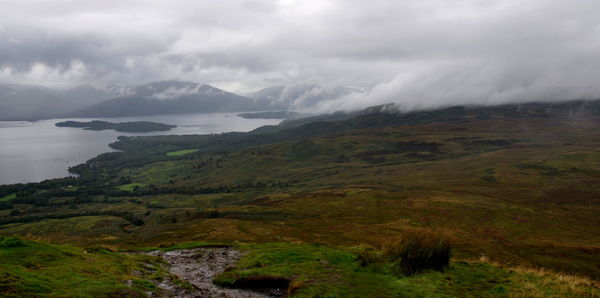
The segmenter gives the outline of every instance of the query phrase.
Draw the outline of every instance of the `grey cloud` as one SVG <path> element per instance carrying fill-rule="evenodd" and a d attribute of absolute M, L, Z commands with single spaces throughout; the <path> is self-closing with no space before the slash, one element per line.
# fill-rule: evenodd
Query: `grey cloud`
<path fill-rule="evenodd" d="M 342 108 L 356 109 L 375 104 L 395 102 L 408 109 L 467 103 L 491 104 L 509 102 L 600 97 L 600 56 L 600 2 L 593 0 L 532 0 L 528 1 L 436 0 L 395 1 L 383 0 L 310 0 L 148 1 L 108 1 L 91 2 L 59 0 L 39 1 L 3 0 L 0 20 L 0 82 L 69 86 L 81 84 L 134 84 L 167 79 L 188 80 L 211 84 L 236 92 L 250 92 L 269 86 L 311 83 L 329 86 L 350 86 L 368 90 L 318 103 L 318 109 L 325 111 Z"/>

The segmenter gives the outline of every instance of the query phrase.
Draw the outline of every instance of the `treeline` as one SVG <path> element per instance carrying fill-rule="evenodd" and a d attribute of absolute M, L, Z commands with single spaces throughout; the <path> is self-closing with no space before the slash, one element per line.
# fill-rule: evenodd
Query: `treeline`
<path fill-rule="evenodd" d="M 278 187 L 280 188 L 289 187 L 292 183 L 282 182 L 271 182 L 269 183 L 259 182 L 251 183 L 232 185 L 225 185 L 212 187 L 206 186 L 207 187 L 179 186 L 172 186 L 168 185 L 164 186 L 160 186 L 150 185 L 146 188 L 137 189 L 134 191 L 115 191 L 111 192 L 111 196 L 119 197 L 120 196 L 144 196 L 164 194 L 185 194 L 189 195 L 200 194 L 228 193 L 237 192 L 241 192 L 250 189 L 260 189 L 270 187 Z"/>
<path fill-rule="evenodd" d="M 96 186 L 62 189 L 62 188 L 38 192 L 33 188 L 25 190 L 18 190 L 17 197 L 8 202 L 4 202 L 7 206 L 0 205 L 0 209 L 11 209 L 13 204 L 28 204 L 42 207 L 72 205 L 91 203 L 95 201 L 94 197 L 100 196 L 109 197 L 137 197 L 166 194 L 185 194 L 190 195 L 241 192 L 250 189 L 260 189 L 270 187 L 277 187 L 282 188 L 291 186 L 290 182 L 277 182 L 261 182 L 249 183 L 233 185 L 226 185 L 211 187 L 173 186 L 169 185 L 163 186 L 157 186 L 152 184 L 147 187 L 134 189 L 134 191 L 122 190 L 111 185 L 103 186 Z"/>
<path fill-rule="evenodd" d="M 0 210 L 13 208 L 13 204 L 21 203 L 22 199 L 31 197 L 33 195 L 43 192 L 51 192 L 61 188 L 75 185 L 79 185 L 80 181 L 77 177 L 66 177 L 57 179 L 47 180 L 37 183 L 30 183 L 22 184 L 24 183 L 5 185 L 0 185 L 0 197 L 2 197 L 14 194 L 17 195 L 13 200 L 0 202 Z"/>
<path fill-rule="evenodd" d="M 54 189 L 60 187 L 71 186 L 75 186 L 79 185 L 80 181 L 77 177 L 66 177 L 62 178 L 54 179 L 35 183 L 30 183 L 22 184 L 24 183 L 4 185 L 0 185 L 0 197 L 6 196 L 12 194 L 17 193 L 17 197 L 19 193 L 26 193 L 31 192 L 37 190 L 47 190 Z"/>

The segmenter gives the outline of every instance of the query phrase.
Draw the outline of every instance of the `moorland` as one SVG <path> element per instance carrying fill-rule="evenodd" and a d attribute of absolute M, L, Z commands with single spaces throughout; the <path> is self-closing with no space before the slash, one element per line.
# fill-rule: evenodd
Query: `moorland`
<path fill-rule="evenodd" d="M 375 107 L 359 112 L 287 121 L 278 126 L 263 127 L 251 132 L 209 135 L 122 137 L 110 146 L 121 151 L 106 153 L 70 169 L 79 176 L 41 182 L 0 186 L 0 291 L 5 295 L 141 295 L 164 292 L 158 281 L 171 278 L 166 265 L 159 259 L 131 251 L 166 250 L 217 245 L 233 246 L 245 253 L 237 264 L 216 278 L 215 283 L 228 287 L 247 287 L 252 282 L 287 279 L 287 294 L 296 297 L 490 296 L 597 296 L 600 276 L 600 178 L 600 101 L 576 101 L 556 104 L 541 103 L 488 107 L 472 106 L 403 113 L 388 106 Z M 389 252 L 402 239 L 416 235 L 443 235 L 452 243 L 451 263 L 440 270 L 425 270 L 414 274 L 398 273 Z"/>

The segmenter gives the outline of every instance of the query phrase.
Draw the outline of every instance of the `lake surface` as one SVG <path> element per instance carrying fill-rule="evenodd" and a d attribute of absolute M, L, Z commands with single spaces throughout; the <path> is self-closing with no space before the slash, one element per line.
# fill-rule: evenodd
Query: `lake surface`
<path fill-rule="evenodd" d="M 102 153 L 113 151 L 107 144 L 116 141 L 118 136 L 157 135 L 209 134 L 236 131 L 249 131 L 264 125 L 275 125 L 282 121 L 278 119 L 247 119 L 236 116 L 237 113 L 212 113 L 208 114 L 169 115 L 113 118 L 99 118 L 87 119 L 77 118 L 42 120 L 37 122 L 15 121 L 0 121 L 0 184 L 38 182 L 43 180 L 68 176 L 68 167 L 82 163 Z M 80 128 L 56 127 L 55 123 L 68 120 L 80 121 L 103 120 L 111 122 L 150 121 L 176 125 L 178 127 L 166 132 L 140 133 L 131 133 L 117 132 L 113 130 L 95 131 L 84 130 Z"/>

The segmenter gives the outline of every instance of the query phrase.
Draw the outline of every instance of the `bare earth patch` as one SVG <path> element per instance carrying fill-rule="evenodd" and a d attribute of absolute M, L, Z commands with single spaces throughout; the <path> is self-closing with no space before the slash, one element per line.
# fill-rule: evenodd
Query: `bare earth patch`
<path fill-rule="evenodd" d="M 286 289 L 257 289 L 261 292 L 239 289 L 220 288 L 213 283 L 213 278 L 236 264 L 241 255 L 240 251 L 234 249 L 230 247 L 212 247 L 210 248 L 200 248 L 176 250 L 167 252 L 159 251 L 153 251 L 147 254 L 161 257 L 170 265 L 169 271 L 180 279 L 186 281 L 194 287 L 193 291 L 181 287 L 177 285 L 171 280 L 164 280 L 158 286 L 163 289 L 172 296 L 181 297 L 229 297 L 233 298 L 262 297 L 283 297 Z"/>

